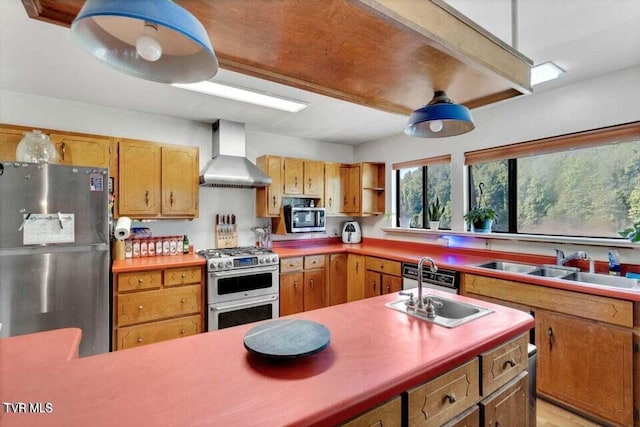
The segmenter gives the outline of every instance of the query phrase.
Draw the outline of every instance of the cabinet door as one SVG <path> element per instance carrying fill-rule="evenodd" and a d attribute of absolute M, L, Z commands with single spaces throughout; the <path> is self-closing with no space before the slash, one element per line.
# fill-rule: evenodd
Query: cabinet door
<path fill-rule="evenodd" d="M 342 194 L 341 208 L 341 212 L 348 213 L 360 213 L 360 194 L 361 190 L 360 177 L 360 170 L 359 165 L 355 167 L 341 167 L 340 170 Z"/>
<path fill-rule="evenodd" d="M 123 140 L 119 144 L 119 214 L 136 217 L 143 216 L 156 215 L 160 214 L 161 156 L 161 150 L 159 145 L 143 141 Z"/>
<path fill-rule="evenodd" d="M 592 321 L 537 309 L 535 331 L 538 350 L 537 360 L 538 364 L 537 381 L 538 391 L 605 420 L 622 425 L 633 425 L 633 362 L 632 333 Z"/>
<path fill-rule="evenodd" d="M 302 159 L 288 158 L 284 158 L 284 194 L 291 195 L 303 194 L 304 185 L 303 180 L 303 174 L 304 162 Z"/>
<path fill-rule="evenodd" d="M 198 147 L 185 146 L 184 147 L 172 146 L 162 146 L 161 151 L 161 162 L 162 178 L 161 182 L 162 194 L 162 214 L 167 215 L 197 216 L 198 212 L 199 190 L 199 151 Z"/>
<path fill-rule="evenodd" d="M 97 138 L 81 136 L 73 136 L 61 134 L 51 134 L 50 138 L 55 146 L 58 154 L 60 164 L 109 168 L 110 152 L 110 140 L 106 138 Z"/>
<path fill-rule="evenodd" d="M 382 283 L 381 290 L 382 294 L 386 294 L 391 293 L 398 292 L 402 290 L 402 278 L 398 276 L 394 276 L 385 274 L 382 274 Z"/>
<path fill-rule="evenodd" d="M 16 150 L 19 143 L 23 137 L 27 130 L 21 130 L 9 128 L 0 128 L 0 160 L 5 161 L 16 161 Z"/>
<path fill-rule="evenodd" d="M 308 195 L 322 197 L 324 192 L 324 162 L 320 161 L 316 161 L 304 160 L 304 187 L 303 194 Z"/>
<path fill-rule="evenodd" d="M 340 183 L 340 163 L 334 163 L 326 162 L 324 165 L 324 205 L 327 215 L 338 215 L 340 212 L 340 202 L 342 198 L 341 193 L 342 191 Z"/>
<path fill-rule="evenodd" d="M 334 254 L 330 255 L 330 261 L 329 294 L 329 305 L 334 305 L 348 302 L 347 301 L 347 253 L 343 253 L 339 254 Z"/>
<path fill-rule="evenodd" d="M 324 268 L 320 269 L 304 270 L 304 277 L 305 288 L 304 293 L 304 310 L 307 311 L 320 308 L 327 306 L 326 299 L 326 277 Z"/>
<path fill-rule="evenodd" d="M 283 188 L 283 158 L 274 156 L 262 156 L 256 159 L 256 165 L 265 172 L 268 176 L 272 178 L 272 182 L 269 186 L 256 189 L 256 216 L 260 217 L 279 216 L 281 207 Z"/>
<path fill-rule="evenodd" d="M 365 276 L 364 297 L 367 298 L 381 295 L 381 278 L 379 273 L 373 271 L 367 270 L 365 272 Z"/>
<path fill-rule="evenodd" d="M 279 296 L 280 300 L 280 316 L 285 316 L 291 314 L 302 312 L 305 309 L 303 305 L 304 301 L 303 297 L 304 291 L 303 273 L 301 272 L 280 274 L 280 292 Z"/>
<path fill-rule="evenodd" d="M 483 419 L 483 426 L 492 427 L 501 427 L 505 426 L 514 427 L 528 427 L 528 418 L 527 414 L 528 406 L 528 376 L 525 371 L 513 381 L 497 391 L 488 398 L 482 401 L 480 405 L 482 409 Z"/>
<path fill-rule="evenodd" d="M 365 280 L 364 255 L 348 254 L 347 263 L 348 261 L 347 278 L 347 282 L 348 286 L 347 291 L 347 298 L 348 302 L 359 300 L 365 298 Z"/>

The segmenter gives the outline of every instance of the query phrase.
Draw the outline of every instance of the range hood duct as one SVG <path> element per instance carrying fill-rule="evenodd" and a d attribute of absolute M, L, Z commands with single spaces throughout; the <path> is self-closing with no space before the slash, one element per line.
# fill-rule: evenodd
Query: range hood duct
<path fill-rule="evenodd" d="M 224 120 L 220 120 L 212 124 L 212 159 L 207 164 L 200 177 L 200 186 L 238 188 L 252 188 L 265 187 L 271 184 L 272 179 L 245 157 L 245 127 L 244 123 L 233 122 Z"/>

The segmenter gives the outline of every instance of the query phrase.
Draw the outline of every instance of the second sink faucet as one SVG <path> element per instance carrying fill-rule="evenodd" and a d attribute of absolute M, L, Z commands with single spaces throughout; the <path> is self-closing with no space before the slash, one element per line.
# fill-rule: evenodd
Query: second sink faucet
<path fill-rule="evenodd" d="M 565 264 L 570 261 L 576 259 L 589 260 L 589 273 L 594 273 L 595 271 L 594 260 L 590 257 L 589 257 L 585 251 L 579 251 L 572 253 L 565 257 L 564 252 L 558 249 L 555 249 L 556 253 L 556 265 L 560 266 Z"/>
<path fill-rule="evenodd" d="M 433 273 L 437 272 L 438 268 L 435 263 L 433 259 L 425 256 L 420 259 L 418 263 L 418 272 L 417 279 L 418 295 L 416 307 L 416 311 L 422 311 L 426 312 L 425 305 L 422 296 L 422 276 L 423 266 L 425 262 L 429 262 L 429 267 L 431 272 Z"/>

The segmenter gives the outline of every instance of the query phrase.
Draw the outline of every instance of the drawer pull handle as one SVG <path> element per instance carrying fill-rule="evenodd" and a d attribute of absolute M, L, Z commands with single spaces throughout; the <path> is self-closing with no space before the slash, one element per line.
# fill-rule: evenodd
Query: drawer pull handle
<path fill-rule="evenodd" d="M 457 400 L 457 399 L 454 393 L 453 393 L 445 395 L 445 399 L 451 404 L 455 403 Z"/>
<path fill-rule="evenodd" d="M 181 301 L 181 303 L 185 303 L 186 302 L 186 298 L 182 298 Z"/>
<path fill-rule="evenodd" d="M 183 329 L 182 328 L 180 332 L 183 336 L 185 334 L 185 330 Z"/>
<path fill-rule="evenodd" d="M 510 360 L 505 361 L 505 367 L 513 367 L 517 364 L 516 363 L 513 359 L 508 359 Z"/>
<path fill-rule="evenodd" d="M 390 293 L 391 292 L 390 289 L 390 285 L 387 285 L 386 289 L 386 293 Z"/>
<path fill-rule="evenodd" d="M 142 310 L 143 309 L 143 305 L 139 305 L 138 308 L 138 310 Z"/>
<path fill-rule="evenodd" d="M 310 288 L 313 289 L 314 281 L 313 279 L 310 279 Z"/>
<path fill-rule="evenodd" d="M 554 335 L 552 327 L 549 327 L 547 332 L 548 336 L 549 350 L 552 350 L 553 345 L 553 341 Z"/>
<path fill-rule="evenodd" d="M 186 276 L 185 274 L 182 274 L 181 277 L 182 278 L 184 279 Z"/>
<path fill-rule="evenodd" d="M 297 281 L 294 281 L 293 283 L 294 289 L 297 289 L 298 284 Z"/>
<path fill-rule="evenodd" d="M 139 278 L 138 281 L 138 283 L 143 283 L 144 280 L 141 278 Z"/>
<path fill-rule="evenodd" d="M 143 338 L 138 338 L 137 341 L 138 343 L 142 343 L 143 342 Z"/>
<path fill-rule="evenodd" d="M 145 201 L 147 208 L 149 205 L 150 197 L 150 193 L 147 189 L 147 191 L 145 191 Z"/>

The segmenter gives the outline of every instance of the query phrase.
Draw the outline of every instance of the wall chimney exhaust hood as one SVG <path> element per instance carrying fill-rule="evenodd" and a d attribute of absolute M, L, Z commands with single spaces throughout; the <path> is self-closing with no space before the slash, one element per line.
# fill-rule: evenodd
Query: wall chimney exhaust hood
<path fill-rule="evenodd" d="M 256 188 L 271 185 L 272 179 L 245 157 L 245 124 L 223 120 L 212 123 L 212 158 L 207 164 L 200 177 L 200 186 L 240 188 Z"/>

